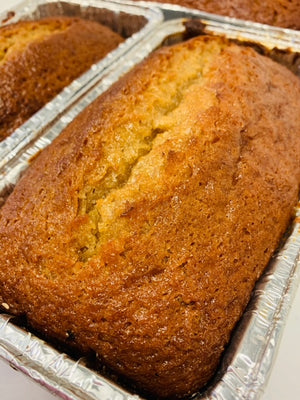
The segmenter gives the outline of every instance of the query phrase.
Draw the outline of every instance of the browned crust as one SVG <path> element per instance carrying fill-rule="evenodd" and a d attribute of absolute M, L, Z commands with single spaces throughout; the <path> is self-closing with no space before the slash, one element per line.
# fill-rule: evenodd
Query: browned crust
<path fill-rule="evenodd" d="M 101 59 L 123 41 L 121 37 L 108 28 L 92 21 L 83 20 L 79 18 L 55 17 L 35 22 L 27 21 L 4 27 L 0 30 L 0 40 L 9 34 L 12 36 L 18 33 L 18 27 L 26 27 L 34 33 L 41 25 L 48 26 L 50 33 L 42 40 L 35 39 L 25 47 L 9 55 L 0 66 L 0 141 L 8 136 L 18 127 L 63 89 L 84 72 L 93 64 Z M 51 35 L 51 29 L 56 31 Z"/>

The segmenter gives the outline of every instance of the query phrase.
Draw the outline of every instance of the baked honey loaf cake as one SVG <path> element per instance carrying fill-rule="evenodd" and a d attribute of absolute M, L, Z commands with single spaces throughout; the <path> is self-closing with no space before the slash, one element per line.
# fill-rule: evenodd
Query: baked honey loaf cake
<path fill-rule="evenodd" d="M 101 59 L 123 41 L 122 37 L 107 27 L 98 23 L 78 18 L 54 17 L 35 21 L 25 21 L 1 27 L 0 32 L 0 140 L 4 139 L 49 101 L 65 87 L 84 72 L 93 64 Z"/>
<path fill-rule="evenodd" d="M 289 70 L 253 50 L 216 37 L 201 36 L 176 45 L 159 49 L 115 84 L 77 117 L 50 146 L 35 159 L 1 209 L 0 228 L 0 301 L 3 311 L 26 317 L 28 325 L 47 339 L 79 350 L 81 354 L 95 353 L 102 364 L 147 396 L 173 399 L 194 393 L 211 379 L 234 329 L 248 303 L 255 283 L 264 270 L 292 219 L 297 202 L 300 178 L 300 81 Z"/>
<path fill-rule="evenodd" d="M 242 0 L 228 0 L 224 1 L 214 0 L 149 0 L 154 2 L 174 4 L 207 12 L 241 19 L 248 20 L 280 27 L 299 30 L 300 28 L 300 0 L 278 0 L 264 1 Z"/>

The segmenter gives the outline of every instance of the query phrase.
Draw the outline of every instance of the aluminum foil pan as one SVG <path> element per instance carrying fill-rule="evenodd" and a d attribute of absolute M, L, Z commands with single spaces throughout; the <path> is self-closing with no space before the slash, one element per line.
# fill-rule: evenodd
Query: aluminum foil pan
<path fill-rule="evenodd" d="M 154 27 L 162 21 L 163 17 L 159 10 L 137 4 L 114 0 L 66 0 L 62 1 L 44 0 L 25 0 L 10 10 L 0 14 L 0 20 L 3 25 L 21 20 L 30 20 L 59 15 L 66 16 L 77 16 L 97 21 L 109 27 L 126 38 L 125 42 L 99 62 L 95 64 L 85 73 L 75 80 L 58 95 L 4 141 L 0 142 L 0 166 L 13 157 L 19 150 L 38 136 L 49 123 L 65 110 L 106 74 L 109 67 L 114 61 L 119 59 L 140 40 L 151 32 Z"/>
<path fill-rule="evenodd" d="M 231 17 L 227 17 L 196 10 L 176 5 L 163 3 L 144 1 L 142 0 L 137 3 L 143 5 L 150 5 L 161 10 L 164 16 L 165 21 L 174 19 L 185 18 L 193 18 L 200 19 L 206 22 L 209 26 L 213 27 L 215 33 L 224 33 L 228 29 L 228 33 L 231 35 L 238 35 L 242 32 L 242 37 L 251 40 L 268 43 L 269 40 L 278 47 L 286 48 L 287 44 L 292 45 L 300 43 L 300 31 L 282 28 L 254 22 L 250 21 L 246 21 Z"/>
<path fill-rule="evenodd" d="M 266 385 L 283 330 L 288 312 L 299 282 L 300 230 L 300 205 L 296 217 L 287 235 L 283 245 L 272 259 L 266 271 L 256 286 L 251 300 L 242 318 L 234 332 L 231 342 L 224 355 L 222 362 L 211 384 L 202 391 L 193 395 L 193 400 L 219 400 L 258 399 Z M 89 368 L 85 360 L 75 360 L 55 349 L 18 325 L 14 319 L 9 320 L 9 316 L 2 314 L 0 318 L 0 356 L 12 365 L 60 396 L 65 399 L 115 399 L 142 400 L 140 397 L 125 390 Z M 35 143 L 29 145 L 0 169 L 0 182 L 3 201 L 33 157 L 53 140 L 69 122 L 101 93 L 134 65 L 162 44 L 180 40 L 184 37 L 186 31 L 185 24 L 186 20 L 180 19 L 166 22 L 156 29 L 150 37 L 145 37 L 122 58 L 122 62 L 115 62 L 108 74 L 48 127 Z M 220 34 L 247 42 L 251 41 L 242 29 L 226 24 L 222 26 L 219 22 L 201 19 L 201 28 L 214 34 Z M 252 41 L 252 45 L 266 45 L 271 54 L 277 44 L 272 34 L 265 38 L 262 32 L 257 32 L 262 40 Z M 286 36 L 284 42 L 289 52 L 300 52 L 300 44 L 295 44 Z M 279 43 L 278 48 L 284 49 L 283 43 Z M 213 31 L 216 24 L 219 30 Z"/>
<path fill-rule="evenodd" d="M 232 17 L 228 17 L 202 11 L 178 5 L 158 2 L 154 1 L 147 1 L 139 0 L 138 3 L 145 6 L 150 5 L 155 8 L 162 10 L 165 20 L 189 17 L 204 18 L 207 20 L 217 21 L 223 23 L 227 23 L 238 26 L 244 29 L 248 29 L 252 31 L 264 31 L 268 32 L 270 30 L 278 32 L 279 38 L 282 31 L 291 35 L 295 35 L 299 38 L 300 31 L 284 28 L 269 25 L 251 21 L 244 20 Z"/>

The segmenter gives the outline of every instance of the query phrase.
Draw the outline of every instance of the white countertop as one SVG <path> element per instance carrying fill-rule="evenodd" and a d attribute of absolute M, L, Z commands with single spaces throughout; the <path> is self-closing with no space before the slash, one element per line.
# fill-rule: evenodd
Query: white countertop
<path fill-rule="evenodd" d="M 300 290 L 299 288 L 292 305 L 279 349 L 274 364 L 269 381 L 261 400 L 300 399 L 300 347 L 299 343 L 300 339 Z M 45 389 L 35 382 L 31 380 L 20 372 L 13 369 L 5 362 L 0 359 L 0 396 L 1 400 L 53 400 L 57 398 Z M 10 9 L 21 0 L 0 0 L 0 13 L 4 10 Z"/>

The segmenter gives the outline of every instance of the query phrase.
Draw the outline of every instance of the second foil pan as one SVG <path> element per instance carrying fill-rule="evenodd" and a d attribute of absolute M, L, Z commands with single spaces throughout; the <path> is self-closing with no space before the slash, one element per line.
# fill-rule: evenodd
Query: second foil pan
<path fill-rule="evenodd" d="M 63 90 L 39 111 L 30 118 L 14 132 L 0 143 L 0 166 L 4 164 L 16 154 L 20 149 L 40 135 L 43 130 L 52 120 L 56 118 L 84 93 L 102 78 L 106 74 L 109 67 L 116 59 L 122 61 L 122 56 L 134 46 L 137 42 L 149 34 L 155 26 L 162 21 L 162 14 L 159 10 L 125 2 L 104 0 L 87 0 L 83 1 L 75 0 L 60 1 L 54 2 L 50 0 L 25 0 L 13 8 L 1 14 L 0 19 L 3 25 L 25 20 L 38 20 L 42 18 L 58 16 L 77 17 L 98 22 L 124 37 L 125 41 L 103 59 L 96 63 L 92 67 Z"/>

